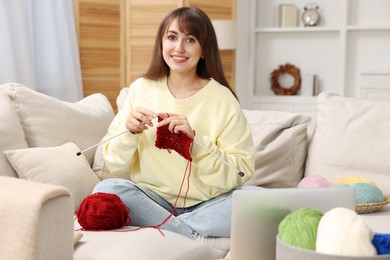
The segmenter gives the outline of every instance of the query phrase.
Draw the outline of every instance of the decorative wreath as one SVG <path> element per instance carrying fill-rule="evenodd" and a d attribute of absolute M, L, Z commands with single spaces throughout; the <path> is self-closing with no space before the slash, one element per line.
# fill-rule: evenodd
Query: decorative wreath
<path fill-rule="evenodd" d="M 298 92 L 301 86 L 301 80 L 300 69 L 291 64 L 287 63 L 284 65 L 280 65 L 279 68 L 272 71 L 270 80 L 271 84 L 271 88 L 274 92 L 275 94 L 280 95 L 296 95 Z M 291 87 L 287 88 L 282 87 L 279 83 L 279 77 L 284 74 L 286 74 L 286 73 L 291 75 L 294 79 L 294 83 Z"/>

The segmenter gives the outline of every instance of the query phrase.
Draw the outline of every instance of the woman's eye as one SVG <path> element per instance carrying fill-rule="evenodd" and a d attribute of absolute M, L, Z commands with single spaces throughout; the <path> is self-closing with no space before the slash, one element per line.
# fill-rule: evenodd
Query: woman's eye
<path fill-rule="evenodd" d="M 174 40 L 176 37 L 173 35 L 168 35 L 167 38 L 169 40 Z"/>
<path fill-rule="evenodd" d="M 196 39 L 195 39 L 191 37 L 192 38 L 188 38 L 187 41 L 191 43 L 195 43 L 196 41 Z"/>

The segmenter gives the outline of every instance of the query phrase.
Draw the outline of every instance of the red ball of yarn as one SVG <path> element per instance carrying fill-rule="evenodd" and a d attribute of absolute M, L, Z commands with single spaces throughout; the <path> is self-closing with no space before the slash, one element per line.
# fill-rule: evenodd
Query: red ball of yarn
<path fill-rule="evenodd" d="M 126 226 L 131 225 L 130 210 L 124 205 L 119 196 L 115 194 L 105 193 L 100 192 L 87 196 L 82 202 L 79 208 L 76 213 L 77 218 L 80 225 L 86 230 L 107 230 L 119 228 Z"/>

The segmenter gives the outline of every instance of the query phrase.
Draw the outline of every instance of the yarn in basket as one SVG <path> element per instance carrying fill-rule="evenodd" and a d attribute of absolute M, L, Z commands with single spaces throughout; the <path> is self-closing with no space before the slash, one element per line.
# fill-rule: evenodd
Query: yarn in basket
<path fill-rule="evenodd" d="M 333 182 L 333 184 L 345 184 L 362 183 L 369 183 L 375 185 L 377 184 L 373 181 L 365 177 L 361 176 L 344 176 L 346 177 L 342 177 Z"/>
<path fill-rule="evenodd" d="M 372 242 L 375 247 L 379 256 L 380 255 L 390 254 L 390 234 L 381 234 L 377 233 L 379 234 L 375 234 L 372 240 Z"/>
<path fill-rule="evenodd" d="M 359 256 L 364 257 L 377 255 L 376 250 L 371 241 L 372 239 L 372 232 L 367 225 L 363 218 L 354 211 L 349 209 L 339 207 L 341 208 L 334 208 L 325 213 L 321 219 L 318 226 L 316 244 L 316 252 L 328 254 L 347 256 Z"/>
<path fill-rule="evenodd" d="M 355 203 L 357 204 L 376 203 L 380 202 L 379 203 L 384 201 L 384 197 L 382 191 L 375 185 L 368 183 L 362 183 L 342 184 L 338 184 L 332 185 L 337 187 L 344 186 L 350 186 L 354 188 L 355 190 Z"/>
<path fill-rule="evenodd" d="M 303 178 L 298 184 L 297 188 L 312 188 L 327 187 L 331 186 L 331 183 L 323 177 L 318 175 L 311 175 Z"/>
<path fill-rule="evenodd" d="M 368 183 L 354 183 L 350 185 L 355 188 L 356 204 L 375 203 L 379 202 L 383 202 L 384 198 L 381 190 L 375 185 Z"/>
<path fill-rule="evenodd" d="M 279 225 L 278 230 L 279 239 L 287 244 L 297 247 L 306 249 L 311 250 L 315 250 L 317 231 L 318 225 L 324 213 L 320 210 L 312 208 L 302 208 L 289 214 L 281 221 Z"/>

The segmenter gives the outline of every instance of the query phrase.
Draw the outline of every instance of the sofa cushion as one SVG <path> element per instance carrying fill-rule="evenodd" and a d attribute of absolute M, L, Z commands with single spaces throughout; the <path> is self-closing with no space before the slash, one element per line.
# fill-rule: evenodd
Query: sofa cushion
<path fill-rule="evenodd" d="M 136 229 L 133 227 L 129 227 L 123 229 L 110 231 L 100 232 L 83 231 L 83 236 L 79 243 L 75 246 L 74 260 L 90 259 L 99 260 L 113 259 L 118 260 L 138 259 L 143 260 L 154 260 L 159 259 L 176 260 L 221 259 L 226 255 L 227 251 L 216 248 L 202 242 L 198 242 L 179 234 L 162 229 L 163 235 L 156 229 L 152 228 L 144 228 L 134 231 L 123 231 L 127 229 Z M 75 221 L 75 229 L 80 228 L 79 224 Z"/>
<path fill-rule="evenodd" d="M 53 147 L 39 147 L 4 151 L 9 161 L 17 173 L 19 177 L 27 180 L 63 186 L 70 191 L 76 211 L 84 198 L 92 193 L 93 188 L 100 181 L 90 167 L 88 162 L 84 155 L 77 156 L 76 154 L 80 148 L 73 143 L 69 142 L 59 146 Z"/>
<path fill-rule="evenodd" d="M 78 145 L 81 150 L 87 148 L 97 143 L 106 134 L 108 127 L 114 116 L 113 110 L 108 100 L 104 95 L 99 93 L 88 96 L 77 102 L 73 103 L 62 101 L 35 91 L 19 84 L 11 83 L 8 87 L 7 91 L 18 115 L 25 134 L 27 143 L 29 147 L 47 147 L 60 145 L 68 141 L 72 141 Z M 96 147 L 84 153 L 92 167 Z"/>
<path fill-rule="evenodd" d="M 351 176 L 360 176 L 371 180 L 375 182 L 384 194 L 390 195 L 390 162 L 389 158 L 390 150 L 390 108 L 390 103 L 343 97 L 336 94 L 328 93 L 323 93 L 318 96 L 317 102 L 318 110 L 317 121 L 308 153 L 305 174 L 306 176 L 315 175 L 319 175 L 332 182 L 342 177 Z"/>
<path fill-rule="evenodd" d="M 307 153 L 307 127 L 310 123 L 311 117 L 288 112 L 271 111 L 249 110 L 243 110 L 251 129 L 255 151 L 255 175 L 244 185 L 256 185 L 271 188 L 292 187 L 296 187 L 303 176 L 305 161 Z"/>
<path fill-rule="evenodd" d="M 23 130 L 18 117 L 13 107 L 9 98 L 2 90 L 7 86 L 3 85 L 0 85 L 0 138 L 0 176 L 6 176 L 17 177 L 16 173 L 6 158 L 3 152 L 5 150 L 11 149 L 26 148 L 28 147 L 27 143 L 24 138 Z"/>

